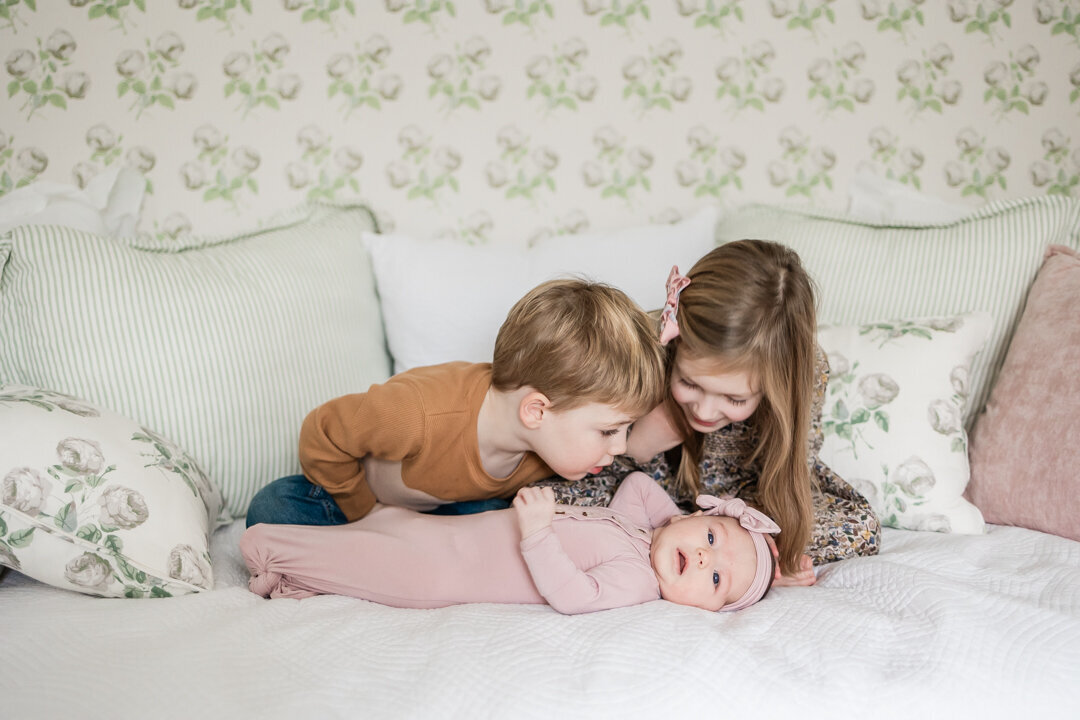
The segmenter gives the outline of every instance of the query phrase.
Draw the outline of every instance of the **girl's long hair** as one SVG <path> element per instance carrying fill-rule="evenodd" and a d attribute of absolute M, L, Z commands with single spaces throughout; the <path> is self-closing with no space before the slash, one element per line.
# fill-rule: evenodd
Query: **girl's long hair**
<path fill-rule="evenodd" d="M 719 246 L 700 259 L 689 272 L 691 282 L 680 294 L 677 317 L 680 334 L 668 347 L 668 388 L 678 352 L 699 360 L 715 360 L 717 372 L 747 372 L 753 388 L 763 393 L 759 406 L 746 421 L 756 432 L 756 444 L 741 463 L 756 466 L 759 472 L 757 498 L 763 510 L 783 529 L 777 539 L 781 569 L 786 575 L 796 572 L 811 534 L 813 519 L 811 492 L 812 475 L 808 464 L 815 354 L 816 318 L 814 285 L 795 252 L 780 244 L 761 240 L 742 240 Z M 693 430 L 669 391 L 665 401 L 684 438 L 682 459 L 676 476 L 680 492 L 692 498 L 701 491 L 700 471 L 705 435 Z"/>

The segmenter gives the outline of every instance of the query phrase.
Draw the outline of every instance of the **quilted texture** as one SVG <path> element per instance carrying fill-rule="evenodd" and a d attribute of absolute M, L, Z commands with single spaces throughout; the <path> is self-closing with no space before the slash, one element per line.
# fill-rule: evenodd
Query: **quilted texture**
<path fill-rule="evenodd" d="M 214 535 L 216 591 L 153 603 L 107 603 L 42 586 L 11 572 L 0 584 L 0 626 L 6 658 L 21 658 L 0 673 L 4 712 L 12 717 L 61 717 L 76 699 L 82 717 L 143 718 L 150 707 L 158 717 L 188 718 L 196 701 L 199 719 L 328 717 L 629 718 L 749 717 L 836 720 L 838 709 L 872 714 L 875 719 L 1071 717 L 1080 702 L 1080 543 L 1024 529 L 996 526 L 980 537 L 884 529 L 883 554 L 827 566 L 813 588 L 775 588 L 758 606 L 732 614 L 718 614 L 657 602 L 573 618 L 544 607 L 469 605 L 437 610 L 399 610 L 335 595 L 300 600 L 263 600 L 246 590 L 247 575 L 236 546 L 244 525 L 239 521 Z M 108 674 L 85 672 L 88 656 L 107 662 Z"/>

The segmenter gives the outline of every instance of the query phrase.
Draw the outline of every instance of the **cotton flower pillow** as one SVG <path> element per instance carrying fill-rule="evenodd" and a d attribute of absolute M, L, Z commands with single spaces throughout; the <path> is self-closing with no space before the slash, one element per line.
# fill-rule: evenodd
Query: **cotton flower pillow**
<path fill-rule="evenodd" d="M 67 395 L 26 386 L 9 384 L 0 386 L 0 492 L 0 563 L 47 584 L 93 595 L 109 597 L 165 597 L 212 589 L 213 575 L 208 538 L 215 526 L 228 521 L 219 490 L 183 450 L 150 430 L 122 416 Z"/>
<path fill-rule="evenodd" d="M 821 326 L 818 341 L 827 354 L 831 368 L 822 419 L 824 439 L 820 457 L 868 499 L 884 525 L 903 529 L 980 534 L 985 528 L 980 510 L 962 497 L 969 480 L 967 441 L 963 418 L 969 398 L 971 365 L 990 335 L 992 320 L 988 312 L 953 316 L 890 321 L 854 326 Z"/>

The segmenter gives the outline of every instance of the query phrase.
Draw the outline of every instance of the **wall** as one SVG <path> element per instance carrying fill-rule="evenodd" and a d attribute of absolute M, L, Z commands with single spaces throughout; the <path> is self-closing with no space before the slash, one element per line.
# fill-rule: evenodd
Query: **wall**
<path fill-rule="evenodd" d="M 6 0 L 0 6 L 0 33 L 6 90 L 0 100 L 0 194 L 39 178 L 81 184 L 105 167 L 121 163 L 143 171 L 151 187 L 141 228 L 151 233 L 220 232 L 253 225 L 258 218 L 308 198 L 364 199 L 376 209 L 384 226 L 417 234 L 454 235 L 472 242 L 525 243 L 552 234 L 674 219 L 707 202 L 786 201 L 843 208 L 848 181 L 863 166 L 948 200 L 970 203 L 1040 193 L 1080 194 L 1080 0 L 455 0 Z"/>

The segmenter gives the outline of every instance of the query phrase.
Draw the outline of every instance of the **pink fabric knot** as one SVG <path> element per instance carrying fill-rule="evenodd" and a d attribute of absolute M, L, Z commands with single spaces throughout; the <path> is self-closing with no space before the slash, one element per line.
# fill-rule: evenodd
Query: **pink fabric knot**
<path fill-rule="evenodd" d="M 660 336 L 661 345 L 667 345 L 670 341 L 679 336 L 679 329 L 676 317 L 679 296 L 682 290 L 691 283 L 690 278 L 679 274 L 678 266 L 676 265 L 671 268 L 666 284 L 667 295 L 665 305 L 661 313 Z"/>
<path fill-rule="evenodd" d="M 763 513 L 747 505 L 743 500 L 731 496 L 719 497 L 708 495 L 698 495 L 696 501 L 698 506 L 703 509 L 705 515 L 723 515 L 737 519 L 742 527 L 752 532 L 776 534 L 781 531 L 779 527 L 773 520 Z"/>

